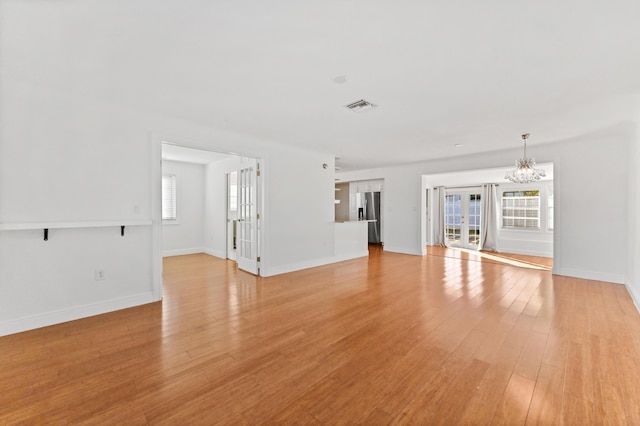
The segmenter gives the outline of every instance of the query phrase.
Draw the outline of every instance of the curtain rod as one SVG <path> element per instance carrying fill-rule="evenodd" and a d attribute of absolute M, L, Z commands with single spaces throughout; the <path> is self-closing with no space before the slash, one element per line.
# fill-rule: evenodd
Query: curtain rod
<path fill-rule="evenodd" d="M 442 187 L 446 189 L 465 189 L 476 188 L 480 188 L 485 185 L 489 185 L 487 183 L 483 184 L 474 185 L 460 186 L 437 186 L 431 187 L 435 189 L 436 188 Z M 499 186 L 501 184 L 497 184 L 496 182 L 495 186 Z"/>

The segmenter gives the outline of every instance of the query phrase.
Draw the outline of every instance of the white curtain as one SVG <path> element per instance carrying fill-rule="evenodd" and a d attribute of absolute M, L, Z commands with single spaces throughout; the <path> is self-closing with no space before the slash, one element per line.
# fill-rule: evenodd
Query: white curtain
<path fill-rule="evenodd" d="M 498 238 L 498 209 L 499 209 L 497 193 L 497 184 L 488 184 L 483 185 L 481 197 L 482 209 L 480 248 L 482 250 L 498 252 L 497 242 Z"/>
<path fill-rule="evenodd" d="M 445 246 L 444 235 L 444 214 L 445 192 L 445 187 L 435 187 L 434 190 L 433 215 L 432 217 L 434 229 L 433 230 L 433 245 Z"/>

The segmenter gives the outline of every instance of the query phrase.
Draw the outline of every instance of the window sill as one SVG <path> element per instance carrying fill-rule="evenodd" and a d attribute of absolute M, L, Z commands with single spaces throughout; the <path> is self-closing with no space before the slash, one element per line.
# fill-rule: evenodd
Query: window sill
<path fill-rule="evenodd" d="M 510 227 L 502 227 L 501 226 L 500 231 L 505 232 L 518 232 L 539 233 L 553 233 L 553 230 L 543 229 L 524 228 Z"/>

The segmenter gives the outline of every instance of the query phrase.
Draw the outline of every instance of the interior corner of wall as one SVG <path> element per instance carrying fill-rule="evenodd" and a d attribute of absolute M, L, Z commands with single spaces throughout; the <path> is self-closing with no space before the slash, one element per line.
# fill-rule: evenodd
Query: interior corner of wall
<path fill-rule="evenodd" d="M 639 283 L 635 285 L 634 286 L 633 279 L 629 279 L 631 280 L 627 280 L 626 287 L 635 306 L 637 311 L 640 313 L 640 292 L 638 291 L 638 287 L 640 287 L 640 283 Z"/>

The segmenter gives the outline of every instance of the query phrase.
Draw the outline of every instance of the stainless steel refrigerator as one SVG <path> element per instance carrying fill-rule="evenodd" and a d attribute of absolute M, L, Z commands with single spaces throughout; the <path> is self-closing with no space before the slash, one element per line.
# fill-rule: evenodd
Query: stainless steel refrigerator
<path fill-rule="evenodd" d="M 381 192 L 365 192 L 358 194 L 358 220 L 372 220 L 368 224 L 368 242 L 372 244 L 381 244 L 381 233 L 380 210 Z"/>

